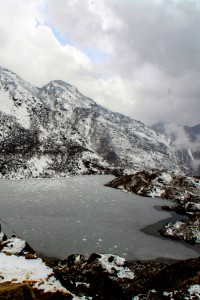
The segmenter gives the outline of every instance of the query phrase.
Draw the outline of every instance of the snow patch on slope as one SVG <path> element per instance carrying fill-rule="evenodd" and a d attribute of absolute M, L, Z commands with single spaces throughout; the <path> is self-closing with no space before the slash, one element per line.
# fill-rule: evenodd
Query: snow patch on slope
<path fill-rule="evenodd" d="M 14 115 L 17 119 L 17 120 L 21 126 L 27 129 L 30 127 L 30 118 L 26 107 L 24 103 L 19 107 L 15 107 L 14 110 Z"/>
<path fill-rule="evenodd" d="M 8 92 L 7 92 L 0 88 L 0 108 L 2 112 L 9 115 L 13 115 L 14 114 L 13 109 L 13 100 L 9 96 Z"/>
<path fill-rule="evenodd" d="M 27 163 L 32 172 L 33 176 L 37 176 L 43 172 L 52 162 L 52 160 L 47 156 L 40 156 L 42 157 L 33 156 Z"/>
<path fill-rule="evenodd" d="M 0 91 L 0 109 L 3 113 L 16 117 L 17 120 L 21 126 L 27 129 L 30 127 L 30 118 L 26 107 L 24 103 L 22 103 L 19 107 L 15 106 L 13 101 L 9 94 L 1 88 Z"/>

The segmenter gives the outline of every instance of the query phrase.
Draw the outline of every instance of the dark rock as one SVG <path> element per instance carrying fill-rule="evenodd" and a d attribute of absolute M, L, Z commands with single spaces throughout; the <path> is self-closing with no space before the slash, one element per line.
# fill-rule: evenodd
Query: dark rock
<path fill-rule="evenodd" d="M 87 261 L 87 264 L 90 264 L 94 262 L 98 259 L 101 258 L 101 255 L 96 253 L 93 253 L 93 255 L 92 253 Z"/>
<path fill-rule="evenodd" d="M 117 256 L 113 255 L 106 255 L 93 253 L 87 260 L 83 259 L 79 260 L 79 264 L 76 263 L 77 259 L 76 260 L 77 255 L 68 257 L 66 261 L 70 261 L 70 264 L 64 265 L 60 263 L 53 269 L 56 275 L 64 286 L 74 293 L 77 293 L 77 284 L 78 286 L 78 290 L 81 295 L 89 296 L 93 299 L 128 299 L 127 296 L 126 287 L 130 286 L 134 276 L 132 272 L 127 267 L 125 261 Z"/>
<path fill-rule="evenodd" d="M 37 256 L 31 253 L 26 253 L 25 256 L 26 259 L 37 259 Z"/>
<path fill-rule="evenodd" d="M 37 299 L 34 292 L 32 288 L 29 284 L 25 283 L 16 284 L 18 283 L 13 284 L 7 283 L 3 283 L 5 284 L 0 284 L 0 299 L 3 300 L 30 300 Z"/>
<path fill-rule="evenodd" d="M 175 207 L 175 211 L 177 214 L 184 215 L 186 214 L 186 210 L 185 210 L 184 206 L 179 205 Z"/>
<path fill-rule="evenodd" d="M 175 209 L 175 207 L 171 206 L 161 206 L 161 210 L 162 209 L 166 211 L 174 211 Z"/>
<path fill-rule="evenodd" d="M 159 274 L 154 277 L 152 282 L 152 286 L 154 286 L 159 292 L 159 290 L 174 289 L 179 289 L 188 284 L 192 284 L 197 283 L 195 277 L 197 276 L 200 280 L 200 258 L 196 258 L 194 259 L 184 260 L 168 266 L 159 272 Z"/>
<path fill-rule="evenodd" d="M 68 257 L 66 261 L 68 267 L 70 267 L 78 265 L 84 262 L 85 262 L 85 257 L 82 255 L 76 254 L 75 254 L 68 256 Z"/>

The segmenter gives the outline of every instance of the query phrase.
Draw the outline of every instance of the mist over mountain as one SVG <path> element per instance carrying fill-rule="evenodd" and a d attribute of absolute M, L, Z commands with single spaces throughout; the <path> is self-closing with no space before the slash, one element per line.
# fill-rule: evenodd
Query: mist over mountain
<path fill-rule="evenodd" d="M 158 132 L 166 135 L 171 138 L 172 144 L 176 151 L 176 155 L 179 163 L 188 166 L 188 168 L 192 170 L 193 173 L 198 175 L 200 172 L 200 124 L 191 127 L 189 126 L 185 126 L 172 123 L 159 122 L 153 125 L 152 124 L 152 128 Z"/>
<path fill-rule="evenodd" d="M 34 87 L 13 72 L 1 67 L 0 74 L 0 178 L 49 177 L 64 176 L 71 174 L 110 173 L 116 167 L 131 171 L 141 169 L 156 168 L 174 170 L 180 170 L 173 148 L 170 144 L 170 139 L 164 135 L 156 132 L 152 129 L 137 121 L 118 113 L 113 112 L 99 105 L 91 99 L 81 94 L 76 87 L 59 80 L 52 81 L 41 88 Z"/>

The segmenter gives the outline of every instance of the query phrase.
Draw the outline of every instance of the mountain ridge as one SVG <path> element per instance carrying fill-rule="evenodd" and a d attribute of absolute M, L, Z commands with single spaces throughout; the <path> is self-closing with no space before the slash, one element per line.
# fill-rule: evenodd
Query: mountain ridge
<path fill-rule="evenodd" d="M 33 86 L 10 70 L 0 67 L 0 102 L 1 106 L 0 139 L 0 178 L 48 177 L 63 176 L 73 174 L 109 173 L 116 167 L 131 170 L 149 168 L 156 168 L 176 170 L 180 170 L 174 154 L 174 150 L 170 145 L 170 139 L 148 127 L 140 122 L 100 106 L 93 100 L 80 93 L 77 88 L 61 80 L 54 80 L 39 88 Z M 5 161 L 11 161 L 5 168 Z"/>

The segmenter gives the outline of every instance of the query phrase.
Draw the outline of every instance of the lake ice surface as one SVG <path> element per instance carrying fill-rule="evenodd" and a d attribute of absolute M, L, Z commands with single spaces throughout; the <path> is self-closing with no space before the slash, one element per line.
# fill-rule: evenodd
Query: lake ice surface
<path fill-rule="evenodd" d="M 77 176 L 60 179 L 39 179 L 17 180 L 0 180 L 0 218 L 10 226 L 19 236 L 27 241 L 38 252 L 46 256 L 50 256 L 65 259 L 69 254 L 77 253 L 88 255 L 94 252 L 101 253 L 110 253 L 117 254 L 129 260 L 140 259 L 170 258 L 175 259 L 182 259 L 199 256 L 199 251 L 181 243 L 146 234 L 140 230 L 148 225 L 158 222 L 171 216 L 171 212 L 159 211 L 154 207 L 168 204 L 172 206 L 172 202 L 155 198 L 147 198 L 102 186 L 114 177 L 97 175 L 93 176 L 87 176 Z M 8 227 L 2 222 L 2 230 L 7 233 L 10 233 Z"/>

